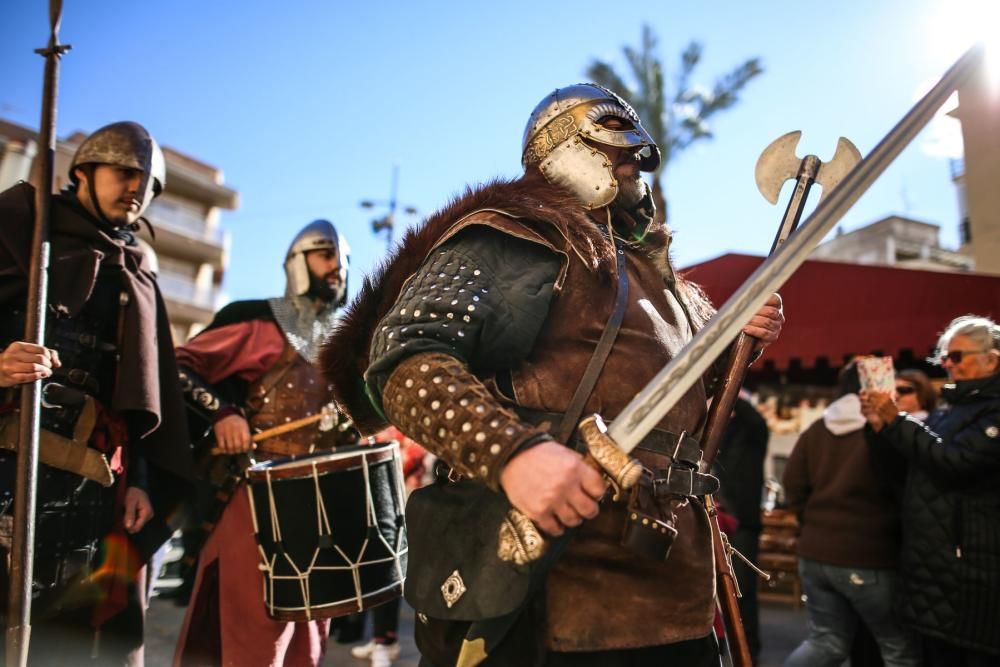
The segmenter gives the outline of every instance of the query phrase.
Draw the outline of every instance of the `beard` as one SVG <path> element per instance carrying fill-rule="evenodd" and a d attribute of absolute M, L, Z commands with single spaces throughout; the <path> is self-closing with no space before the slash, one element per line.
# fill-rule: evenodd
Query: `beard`
<path fill-rule="evenodd" d="M 627 210 L 632 210 L 648 196 L 649 192 L 649 188 L 643 179 L 639 175 L 629 178 L 621 177 L 617 178 L 618 184 L 618 193 L 615 200 L 615 204 Z"/>
<path fill-rule="evenodd" d="M 615 208 L 627 211 L 634 217 L 650 220 L 654 217 L 656 208 L 652 198 L 651 190 L 645 181 L 640 176 L 630 178 L 618 178 L 618 194 L 613 204 Z"/>
<path fill-rule="evenodd" d="M 317 276 L 311 270 L 309 278 L 310 283 L 307 295 L 313 299 L 322 301 L 326 303 L 333 303 L 338 304 L 342 302 L 345 294 L 346 285 L 344 281 L 333 283 L 328 282 L 329 275 L 337 275 L 337 272 L 323 276 Z"/>

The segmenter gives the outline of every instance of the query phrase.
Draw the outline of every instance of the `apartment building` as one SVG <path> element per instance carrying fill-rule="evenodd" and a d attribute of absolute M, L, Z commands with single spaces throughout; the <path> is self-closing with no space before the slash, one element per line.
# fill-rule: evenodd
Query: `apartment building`
<path fill-rule="evenodd" d="M 961 251 L 974 259 L 976 272 L 1000 274 L 1000 172 L 1000 76 L 987 65 L 958 90 L 958 107 L 950 113 L 961 122 L 965 159 L 952 163 L 952 176 L 957 188 L 961 213 Z"/>

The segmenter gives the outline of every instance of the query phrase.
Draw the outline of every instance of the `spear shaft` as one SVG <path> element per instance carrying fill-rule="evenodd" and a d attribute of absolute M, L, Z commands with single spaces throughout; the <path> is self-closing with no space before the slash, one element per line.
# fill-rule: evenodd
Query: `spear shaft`
<path fill-rule="evenodd" d="M 12 667 L 26 667 L 30 637 L 31 595 L 33 576 L 39 437 L 41 381 L 37 380 L 21 387 L 19 427 L 9 594 L 8 599 L 6 639 L 6 664 Z M 56 142 L 56 126 L 57 90 L 60 58 L 71 46 L 59 44 L 58 33 L 62 10 L 62 0 L 49 0 L 50 38 L 47 47 L 35 51 L 45 58 L 41 120 L 39 130 L 39 141 L 42 145 L 32 174 L 35 216 L 31 248 L 24 342 L 44 345 L 44 335 L 50 246 L 48 237 Z"/>

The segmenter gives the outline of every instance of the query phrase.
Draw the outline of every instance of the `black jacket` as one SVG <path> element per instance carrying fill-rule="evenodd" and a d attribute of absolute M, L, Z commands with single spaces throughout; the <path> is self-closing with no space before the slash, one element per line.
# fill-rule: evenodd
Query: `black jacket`
<path fill-rule="evenodd" d="M 899 608 L 904 620 L 922 634 L 970 648 L 1000 654 L 1000 373 L 979 380 L 961 381 L 943 388 L 943 397 L 949 406 L 930 415 L 925 425 L 916 420 L 900 416 L 874 438 L 875 445 L 888 443 L 908 460 L 908 471 L 903 499 L 903 542 L 901 554 Z"/>

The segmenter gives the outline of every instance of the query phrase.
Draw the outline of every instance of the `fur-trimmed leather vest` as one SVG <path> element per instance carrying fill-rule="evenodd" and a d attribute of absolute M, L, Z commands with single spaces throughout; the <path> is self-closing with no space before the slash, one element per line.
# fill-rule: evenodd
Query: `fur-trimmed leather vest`
<path fill-rule="evenodd" d="M 248 387 L 247 403 L 250 413 L 249 424 L 254 431 L 263 431 L 299 419 L 319 414 L 325 405 L 331 402 L 331 388 L 318 367 L 308 362 L 287 342 L 280 357 L 268 371 Z M 314 450 L 333 446 L 319 429 L 319 424 L 313 424 L 299 429 L 263 440 L 257 444 L 256 454 L 265 458 L 274 458 L 303 454 Z"/>
<path fill-rule="evenodd" d="M 367 280 L 358 299 L 349 307 L 344 323 L 324 349 L 322 363 L 340 401 L 356 420 L 372 429 L 379 425 L 366 401 L 358 393 L 359 379 L 367 366 L 372 330 L 397 298 L 401 286 L 433 249 L 470 225 L 486 225 L 510 235 L 545 245 L 564 259 L 551 309 L 531 355 L 510 372 L 514 396 L 501 396 L 492 377 L 481 378 L 502 400 L 527 409 L 564 412 L 612 311 L 615 295 L 615 251 L 595 221 L 571 196 L 543 182 L 528 177 L 509 183 L 495 184 L 465 195 L 405 239 L 400 252 Z M 710 633 L 714 616 L 714 564 L 707 516 L 700 505 L 685 504 L 677 513 L 678 536 L 667 562 L 642 561 L 619 546 L 625 505 L 605 503 L 598 518 L 585 524 L 550 574 L 546 593 L 547 641 L 550 648 L 563 651 L 586 651 L 655 645 L 702 637 Z M 618 338 L 585 409 L 609 420 L 686 344 L 711 310 L 698 289 L 680 279 L 674 283 L 666 253 L 667 235 L 661 232 L 661 244 L 624 248 L 630 285 L 628 302 Z M 699 381 L 659 425 L 675 433 L 697 434 L 704 424 L 707 392 Z M 644 460 L 651 468 L 660 462 Z"/>
<path fill-rule="evenodd" d="M 605 503 L 597 519 L 585 523 L 547 578 L 546 593 L 547 643 L 553 651 L 587 651 L 664 644 L 708 635 L 714 616 L 714 563 L 708 519 L 701 505 L 686 505 L 677 512 L 678 535 L 667 563 L 644 560 L 619 546 L 626 512 L 624 503 Z M 477 212 L 456 224 L 445 238 L 470 225 L 486 225 L 517 237 L 537 239 L 568 258 L 558 291 L 531 356 L 511 371 L 514 405 L 536 411 L 564 413 L 614 307 L 616 281 L 605 279 L 578 259 L 560 236 L 542 232 L 502 212 Z M 666 286 L 662 272 L 641 250 L 624 246 L 629 283 L 629 297 L 621 329 L 584 412 L 595 412 L 611 422 L 644 385 L 690 341 L 694 330 L 683 305 Z M 658 428 L 675 433 L 699 434 L 706 415 L 706 391 L 699 381 L 660 423 Z M 636 452 L 650 469 L 665 469 L 670 465 L 652 452 Z"/>

